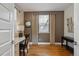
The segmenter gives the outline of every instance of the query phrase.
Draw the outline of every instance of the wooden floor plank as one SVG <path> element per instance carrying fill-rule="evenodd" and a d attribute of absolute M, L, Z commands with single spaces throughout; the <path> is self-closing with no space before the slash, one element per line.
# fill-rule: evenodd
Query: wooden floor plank
<path fill-rule="evenodd" d="M 64 47 L 60 45 L 31 45 L 28 51 L 28 56 L 71 56 L 73 54 L 71 52 Z"/>

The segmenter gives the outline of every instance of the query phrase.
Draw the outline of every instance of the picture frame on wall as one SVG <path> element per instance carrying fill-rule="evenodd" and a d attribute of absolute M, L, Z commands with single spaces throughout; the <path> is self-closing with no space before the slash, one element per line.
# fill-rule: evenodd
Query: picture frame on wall
<path fill-rule="evenodd" d="M 67 24 L 68 32 L 70 33 L 74 33 L 74 26 L 73 22 L 72 17 L 68 18 L 67 19 Z"/>

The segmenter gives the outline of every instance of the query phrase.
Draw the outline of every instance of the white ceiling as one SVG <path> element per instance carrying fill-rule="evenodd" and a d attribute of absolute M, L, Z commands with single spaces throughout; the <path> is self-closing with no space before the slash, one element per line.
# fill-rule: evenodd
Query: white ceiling
<path fill-rule="evenodd" d="M 71 3 L 16 3 L 15 5 L 24 11 L 64 11 L 64 9 L 73 4 Z"/>

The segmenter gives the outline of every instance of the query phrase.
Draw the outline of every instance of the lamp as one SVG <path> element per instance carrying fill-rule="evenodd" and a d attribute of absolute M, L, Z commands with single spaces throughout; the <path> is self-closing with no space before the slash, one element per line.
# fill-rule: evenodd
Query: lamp
<path fill-rule="evenodd" d="M 24 27 L 24 25 L 18 25 L 19 37 L 23 37 Z"/>
<path fill-rule="evenodd" d="M 24 31 L 24 25 L 18 25 L 17 28 L 18 31 Z"/>

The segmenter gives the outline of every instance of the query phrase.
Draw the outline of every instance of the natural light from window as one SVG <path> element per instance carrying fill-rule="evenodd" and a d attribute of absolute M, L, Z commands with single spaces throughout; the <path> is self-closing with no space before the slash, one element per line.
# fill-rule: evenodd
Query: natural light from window
<path fill-rule="evenodd" d="M 39 33 L 49 33 L 49 15 L 39 15 Z"/>

